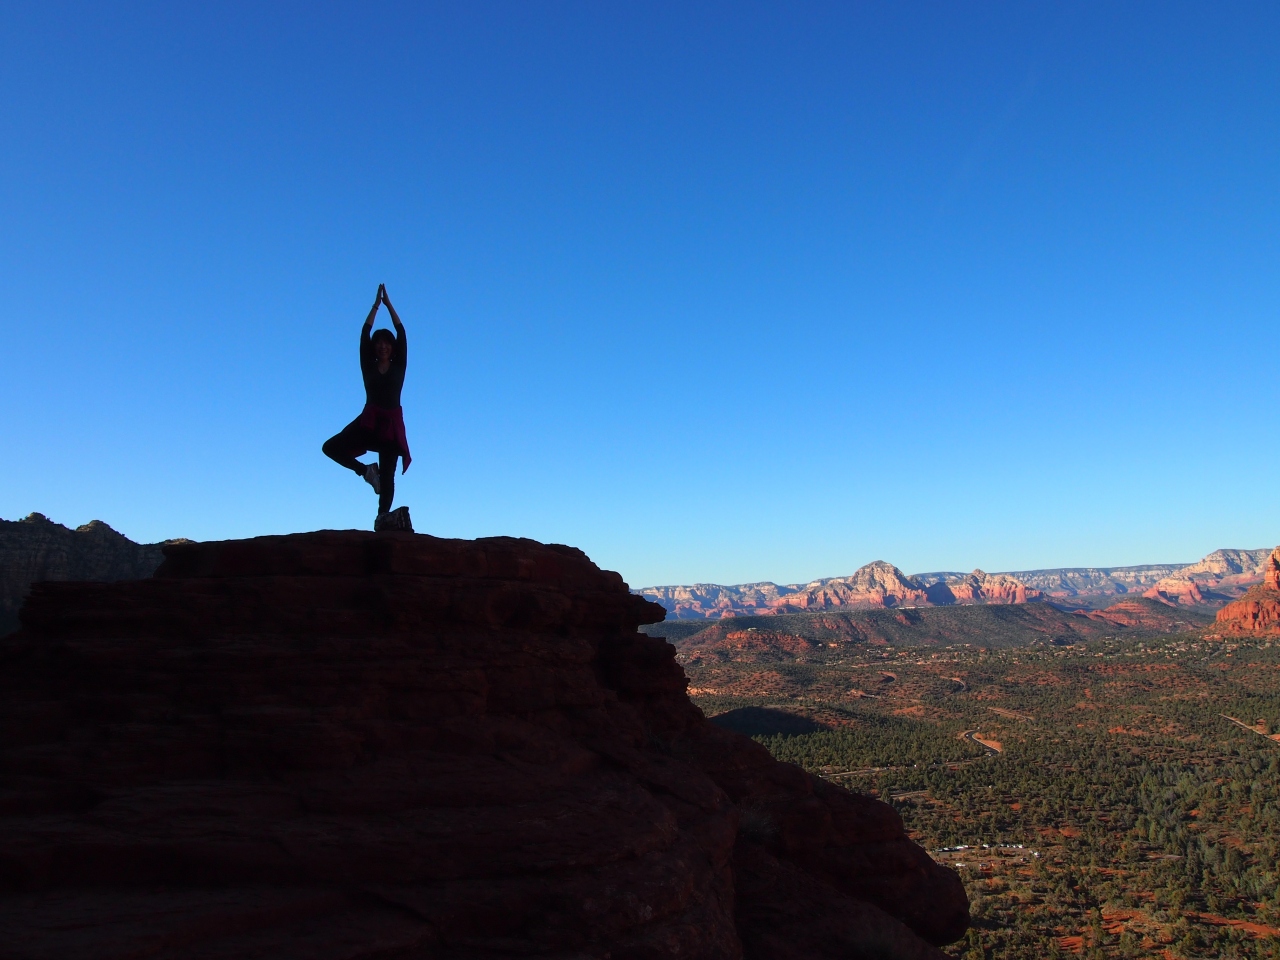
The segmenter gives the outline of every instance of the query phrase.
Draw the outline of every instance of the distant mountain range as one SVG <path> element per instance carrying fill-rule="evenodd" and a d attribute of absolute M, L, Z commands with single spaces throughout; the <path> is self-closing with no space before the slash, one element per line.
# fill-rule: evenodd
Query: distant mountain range
<path fill-rule="evenodd" d="M 943 571 L 908 575 L 889 562 L 873 561 L 848 576 L 819 579 L 806 584 L 781 585 L 769 582 L 734 585 L 702 584 L 646 587 L 633 591 L 663 605 L 673 619 L 716 619 L 728 616 L 769 615 L 844 608 L 861 609 L 1024 603 L 1043 600 L 1060 606 L 1091 608 L 1107 605 L 1119 596 L 1138 595 L 1174 606 L 1217 606 L 1238 598 L 1253 584 L 1260 583 L 1271 548 L 1217 550 L 1196 563 L 1114 567 L 1060 568 L 998 573 Z"/>

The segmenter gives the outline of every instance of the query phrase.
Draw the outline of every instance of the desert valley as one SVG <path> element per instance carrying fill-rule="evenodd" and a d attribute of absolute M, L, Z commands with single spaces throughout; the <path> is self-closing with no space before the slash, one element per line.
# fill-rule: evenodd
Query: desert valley
<path fill-rule="evenodd" d="M 772 591 L 773 586 L 652 588 L 641 592 L 673 606 L 686 617 L 644 628 L 673 641 L 690 682 L 690 695 L 715 722 L 750 735 L 781 759 L 895 806 L 914 838 L 964 877 L 974 919 L 956 957 L 1276 957 L 1280 948 L 1280 888 L 1277 884 L 1280 828 L 1280 548 L 1217 551 L 1196 564 L 1093 570 L 1062 570 L 950 579 L 905 576 L 887 564 L 872 564 L 847 578 Z M 928 595 L 928 587 L 958 581 L 1004 587 L 960 600 Z M 701 604 L 709 600 L 727 615 L 709 622 Z"/>

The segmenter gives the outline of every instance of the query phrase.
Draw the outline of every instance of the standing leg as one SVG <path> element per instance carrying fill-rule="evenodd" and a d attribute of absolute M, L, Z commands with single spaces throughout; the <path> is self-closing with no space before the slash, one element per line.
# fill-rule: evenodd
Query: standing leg
<path fill-rule="evenodd" d="M 399 450 L 384 450 L 379 451 L 380 492 L 379 497 L 379 513 L 386 513 L 390 511 L 394 496 L 394 481 L 396 466 L 399 455 Z"/>

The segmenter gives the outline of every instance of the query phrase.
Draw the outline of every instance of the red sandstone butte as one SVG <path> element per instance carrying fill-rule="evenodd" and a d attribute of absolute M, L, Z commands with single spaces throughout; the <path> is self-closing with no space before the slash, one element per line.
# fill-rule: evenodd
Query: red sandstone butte
<path fill-rule="evenodd" d="M 930 603 L 926 590 L 887 561 L 874 561 L 861 567 L 850 576 L 815 581 L 771 602 L 771 606 L 782 612 L 822 610 L 843 607 L 874 607 L 879 608 L 908 605 L 926 605 Z"/>
<path fill-rule="evenodd" d="M 1280 547 L 1276 547 L 1263 566 L 1263 583 L 1252 588 L 1240 599 L 1225 606 L 1218 611 L 1216 628 L 1228 634 L 1280 634 Z"/>
<path fill-rule="evenodd" d="M 153 580 L 36 584 L 21 614 L 23 629 L 0 642 L 0 953 L 12 960 L 302 960 L 509 958 L 932 958 L 966 931 L 969 909 L 959 878 L 909 841 L 892 809 L 775 761 L 758 744 L 708 723 L 688 698 L 672 646 L 636 631 L 664 614 L 575 549 L 507 538 L 460 542 L 404 533 L 322 532 L 170 547 Z"/>
<path fill-rule="evenodd" d="M 965 605 L 978 604 L 1023 604 L 1041 597 L 1041 592 L 1006 574 L 989 574 L 976 568 L 971 574 L 937 583 L 927 588 L 927 594 L 931 603 L 940 605 L 953 603 Z"/>

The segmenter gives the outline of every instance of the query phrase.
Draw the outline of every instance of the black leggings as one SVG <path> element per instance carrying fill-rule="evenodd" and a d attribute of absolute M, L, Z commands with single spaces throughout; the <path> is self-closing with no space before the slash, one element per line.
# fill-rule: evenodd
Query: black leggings
<path fill-rule="evenodd" d="M 371 431 L 361 426 L 357 420 L 352 422 L 339 433 L 325 442 L 322 449 L 325 454 L 342 466 L 352 470 L 363 478 L 367 466 L 355 459 L 372 450 L 378 454 L 380 478 L 379 513 L 389 512 L 394 498 L 395 475 L 396 465 L 400 452 L 398 447 L 390 447 Z"/>

